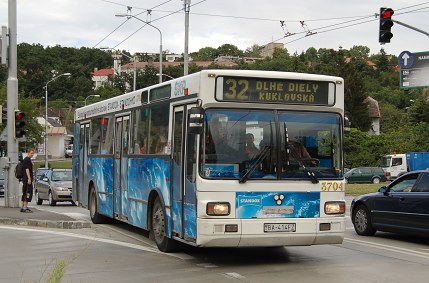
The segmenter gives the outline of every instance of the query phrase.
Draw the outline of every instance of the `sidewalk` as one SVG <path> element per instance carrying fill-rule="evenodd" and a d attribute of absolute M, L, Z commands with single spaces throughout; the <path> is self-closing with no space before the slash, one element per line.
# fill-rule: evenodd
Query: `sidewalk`
<path fill-rule="evenodd" d="M 8 208 L 4 206 L 4 199 L 3 196 L 0 200 L 0 225 L 15 225 L 30 226 L 50 228 L 67 229 L 72 229 L 91 228 L 91 222 L 85 221 L 77 220 L 64 214 L 46 211 L 42 211 L 30 206 L 30 208 L 34 213 L 24 213 L 20 212 L 20 208 Z"/>

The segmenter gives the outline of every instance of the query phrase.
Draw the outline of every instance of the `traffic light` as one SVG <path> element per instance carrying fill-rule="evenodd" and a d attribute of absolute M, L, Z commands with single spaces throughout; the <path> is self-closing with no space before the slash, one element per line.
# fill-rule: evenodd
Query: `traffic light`
<path fill-rule="evenodd" d="M 390 39 L 394 36 L 391 32 L 391 28 L 394 24 L 391 18 L 394 13 L 394 11 L 390 8 L 380 8 L 380 12 L 379 33 L 379 42 L 383 44 L 386 43 L 390 43 Z"/>
<path fill-rule="evenodd" d="M 15 137 L 18 138 L 22 138 L 26 133 L 25 129 L 24 129 L 26 124 L 24 120 L 25 114 L 22 112 L 18 110 L 15 110 Z"/>
<path fill-rule="evenodd" d="M 2 116 L 0 121 L 0 125 L 1 124 L 5 125 L 6 128 L 7 122 L 7 108 L 4 107 L 0 105 L 0 110 L 2 111 L 0 111 Z"/>

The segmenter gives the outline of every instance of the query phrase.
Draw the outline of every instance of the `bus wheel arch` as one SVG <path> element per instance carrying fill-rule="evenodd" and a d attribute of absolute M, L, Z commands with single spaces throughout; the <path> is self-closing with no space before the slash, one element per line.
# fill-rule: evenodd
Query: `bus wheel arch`
<path fill-rule="evenodd" d="M 149 197 L 148 214 L 148 228 L 150 235 L 150 239 L 154 240 L 159 250 L 165 252 L 170 252 L 175 250 L 177 243 L 172 239 L 167 236 L 167 225 L 165 205 L 163 199 L 159 193 L 155 191 L 152 191 Z"/>
<path fill-rule="evenodd" d="M 93 183 L 91 182 L 89 186 L 88 203 L 88 208 L 90 212 L 90 217 L 93 223 L 96 224 L 102 224 L 107 222 L 107 218 L 99 213 L 98 201 L 97 192 L 95 187 Z"/>

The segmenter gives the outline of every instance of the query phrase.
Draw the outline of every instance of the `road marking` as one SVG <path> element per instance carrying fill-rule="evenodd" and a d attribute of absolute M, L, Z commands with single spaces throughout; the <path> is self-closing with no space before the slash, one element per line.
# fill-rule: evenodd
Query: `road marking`
<path fill-rule="evenodd" d="M 0 229 L 10 230 L 27 231 L 37 232 L 56 235 L 66 236 L 83 239 L 94 241 L 111 244 L 130 248 L 144 251 L 153 253 L 160 254 L 176 258 L 181 259 L 181 257 L 174 254 L 162 252 L 155 248 L 140 246 L 140 245 L 123 242 L 114 240 L 98 238 L 91 236 L 82 235 L 65 232 L 55 231 L 42 230 L 26 228 L 18 227 L 0 226 Z"/>
<path fill-rule="evenodd" d="M 414 256 L 426 259 L 429 259 L 429 253 L 416 251 L 416 250 L 409 249 L 397 247 L 393 248 L 389 245 L 380 244 L 367 241 L 359 240 L 348 238 L 344 238 L 344 241 L 347 242 L 375 248 L 403 254 L 407 255 Z"/>
<path fill-rule="evenodd" d="M 235 279 L 245 279 L 245 276 L 240 275 L 239 273 L 232 272 L 230 273 L 225 273 L 225 275 L 228 275 L 226 276 L 231 277 Z"/>

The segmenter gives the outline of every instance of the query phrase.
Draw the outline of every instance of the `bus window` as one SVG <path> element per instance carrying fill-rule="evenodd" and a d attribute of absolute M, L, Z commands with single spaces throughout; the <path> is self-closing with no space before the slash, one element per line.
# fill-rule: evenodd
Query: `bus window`
<path fill-rule="evenodd" d="M 150 116 L 150 131 L 149 138 L 150 136 L 149 145 L 149 154 L 160 154 L 164 153 L 164 148 L 167 144 L 168 131 L 169 111 L 169 104 L 162 104 L 151 107 Z"/>
<path fill-rule="evenodd" d="M 149 108 L 141 108 L 133 111 L 132 115 L 131 138 L 131 143 L 130 154 L 147 154 L 148 126 L 148 118 Z"/>

